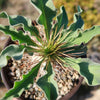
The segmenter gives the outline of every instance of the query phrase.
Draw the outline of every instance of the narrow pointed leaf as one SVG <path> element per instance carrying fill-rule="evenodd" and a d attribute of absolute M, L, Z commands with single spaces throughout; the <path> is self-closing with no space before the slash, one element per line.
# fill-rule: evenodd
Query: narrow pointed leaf
<path fill-rule="evenodd" d="M 40 37 L 38 29 L 34 26 L 32 26 L 32 21 L 29 19 L 25 17 L 21 16 L 11 16 L 7 15 L 7 13 L 6 12 L 2 12 L 1 14 L 0 12 L 0 18 L 8 18 L 9 20 L 10 25 L 14 26 L 15 25 L 21 24 L 25 27 L 24 28 L 25 31 L 29 31 L 31 34 L 32 35 L 36 37 L 38 41 Z"/>
<path fill-rule="evenodd" d="M 51 30 L 51 22 L 52 22 L 52 18 L 55 17 L 56 14 L 56 10 L 53 4 L 52 0 L 31 0 L 32 3 L 33 3 L 33 5 L 35 5 L 37 8 L 40 9 L 39 11 L 41 15 L 40 16 L 38 20 L 39 24 L 41 24 L 44 25 L 45 31 L 46 32 L 47 41 L 49 39 L 50 36 L 50 30 Z M 41 10 L 41 11 L 40 11 Z"/>
<path fill-rule="evenodd" d="M 14 59 L 19 60 L 22 58 L 25 48 L 25 46 L 21 45 L 11 45 L 7 47 L 1 52 L 0 57 L 0 62 L 1 60 L 0 65 L 0 67 L 3 67 L 7 65 L 7 55 L 9 57 L 13 57 Z"/>
<path fill-rule="evenodd" d="M 27 35 L 23 35 L 25 34 L 21 31 L 19 31 L 19 32 L 9 26 L 4 26 L 0 25 L 0 30 L 6 34 L 11 35 L 12 39 L 15 40 L 19 40 L 19 43 L 26 43 L 28 45 L 37 46 L 35 42 Z"/>
<path fill-rule="evenodd" d="M 15 97 L 19 97 L 24 91 L 24 90 L 29 88 L 31 83 L 32 85 L 34 82 L 34 78 L 36 77 L 41 64 L 41 62 L 39 63 L 34 67 L 32 69 L 28 74 L 24 75 L 23 74 L 23 79 L 20 81 L 16 81 L 13 88 L 12 89 L 7 92 L 9 93 L 5 93 L 7 94 L 0 100 L 11 100 Z"/>
<path fill-rule="evenodd" d="M 58 95 L 58 90 L 56 81 L 54 79 L 54 74 L 51 64 L 49 63 L 47 67 L 47 74 L 43 76 L 43 77 L 38 80 L 37 84 L 42 88 L 45 93 L 48 100 L 56 100 L 56 99 Z"/>

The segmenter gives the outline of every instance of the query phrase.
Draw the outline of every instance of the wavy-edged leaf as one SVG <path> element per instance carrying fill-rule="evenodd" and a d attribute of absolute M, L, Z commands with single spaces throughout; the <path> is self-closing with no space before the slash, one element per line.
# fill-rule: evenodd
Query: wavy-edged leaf
<path fill-rule="evenodd" d="M 11 35 L 12 39 L 15 40 L 19 40 L 19 43 L 26 43 L 28 45 L 37 46 L 37 44 L 27 35 L 23 35 L 25 34 L 21 31 L 17 32 L 19 31 L 17 31 L 13 28 L 9 26 L 4 26 L 0 25 L 0 30 L 6 34 Z"/>
<path fill-rule="evenodd" d="M 100 85 L 100 64 L 92 61 L 91 60 L 87 58 L 86 60 L 85 58 L 80 60 L 79 60 L 78 64 L 80 67 L 80 74 L 84 76 L 86 78 L 86 82 L 90 85 Z"/>
<path fill-rule="evenodd" d="M 38 41 L 40 38 L 40 37 L 38 29 L 34 26 L 32 26 L 32 21 L 29 19 L 25 17 L 21 16 L 14 16 L 16 15 L 10 16 L 6 14 L 8 13 L 4 12 L 1 12 L 0 14 L 0 18 L 8 18 L 9 20 L 10 25 L 15 26 L 16 25 L 21 24 L 25 27 L 24 28 L 25 31 L 29 31 L 31 34 L 32 35 L 36 37 Z"/>
<path fill-rule="evenodd" d="M 0 60 L 1 62 L 0 63 L 0 67 L 3 67 L 7 65 L 7 55 L 9 57 L 13 57 L 14 59 L 19 60 L 22 58 L 25 48 L 25 46 L 23 45 L 11 45 L 7 47 L 1 52 L 0 56 Z"/>
<path fill-rule="evenodd" d="M 24 90 L 29 88 L 31 83 L 32 85 L 34 82 L 34 78 L 36 77 L 39 70 L 40 66 L 42 62 L 41 60 L 41 62 L 37 64 L 37 65 L 32 68 L 32 69 L 28 74 L 24 75 L 23 74 L 23 79 L 20 81 L 16 81 L 13 88 L 12 89 L 7 92 L 9 93 L 5 93 L 7 94 L 0 100 L 11 100 L 15 97 L 19 97 L 24 91 Z"/>
<path fill-rule="evenodd" d="M 100 64 L 92 61 L 90 59 L 86 58 L 80 58 L 76 59 L 66 58 L 66 60 L 65 60 L 67 63 L 68 64 L 76 70 L 83 76 L 84 76 L 85 80 L 88 84 L 93 86 L 96 85 L 100 85 Z M 68 67 L 68 65 L 63 65 L 66 66 Z"/>
<path fill-rule="evenodd" d="M 69 30 L 67 31 L 72 31 L 73 32 L 80 28 L 82 29 L 84 24 L 84 22 L 81 16 L 82 10 L 79 5 L 77 8 L 78 12 L 74 14 L 74 23 L 70 25 Z"/>
<path fill-rule="evenodd" d="M 50 62 L 49 63 L 46 67 L 47 69 L 47 74 L 40 78 L 37 83 L 39 87 L 40 86 L 42 88 L 45 93 L 48 100 L 56 100 L 56 99 L 58 95 L 58 90 L 56 81 L 54 79 L 54 75 L 55 75 Z"/>
<path fill-rule="evenodd" d="M 80 35 L 78 37 L 74 38 L 73 44 L 79 44 L 83 42 L 83 43 L 87 43 L 95 36 L 100 34 L 100 26 L 93 26 L 93 27 L 87 30 L 82 33 L 80 33 Z"/>
<path fill-rule="evenodd" d="M 60 13 L 57 17 L 57 24 L 54 26 L 57 27 L 57 34 L 63 25 L 64 29 L 66 29 L 68 24 L 68 19 L 67 14 L 65 10 L 64 6 L 61 6 L 60 11 Z"/>
<path fill-rule="evenodd" d="M 79 30 L 83 29 L 84 23 L 83 19 L 81 18 L 82 8 L 81 10 L 80 6 L 77 7 L 78 11 L 78 12 L 74 14 L 74 23 L 70 25 L 68 29 L 66 29 L 63 36 L 65 36 L 66 38 L 65 37 L 64 41 L 69 42 L 71 39 L 73 42 L 73 38 L 75 38 L 78 34 L 79 33 L 78 30 L 81 29 Z M 72 44 L 69 44 L 70 47 Z M 66 34 L 68 34 L 67 37 L 66 36 Z"/>
<path fill-rule="evenodd" d="M 32 0 L 30 1 L 34 4 L 32 5 L 35 6 L 35 7 L 41 9 L 39 10 L 40 14 L 40 16 L 38 20 L 39 24 L 45 25 L 44 26 L 46 34 L 47 40 L 49 40 L 51 27 L 52 18 L 55 17 L 56 13 L 56 10 L 52 1 L 53 0 Z M 40 11 L 40 10 L 41 10 L 42 11 Z"/>

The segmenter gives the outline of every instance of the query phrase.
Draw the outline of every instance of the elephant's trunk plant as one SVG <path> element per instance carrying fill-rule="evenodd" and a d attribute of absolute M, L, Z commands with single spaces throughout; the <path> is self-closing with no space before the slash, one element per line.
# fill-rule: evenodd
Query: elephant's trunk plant
<path fill-rule="evenodd" d="M 40 17 L 36 20 L 38 24 L 43 25 L 44 27 L 44 31 L 45 39 L 43 40 L 37 27 L 32 25 L 32 21 L 31 20 L 21 16 L 10 16 L 3 12 L 0 15 L 1 18 L 8 18 L 9 20 L 10 25 L 6 26 L 0 25 L 0 30 L 6 34 L 10 35 L 13 41 L 14 40 L 18 40 L 19 44 L 20 45 L 11 44 L 13 45 L 8 46 L 1 52 L 0 59 L 0 67 L 3 67 L 7 65 L 7 61 L 11 58 L 13 58 L 16 60 L 20 60 L 22 57 L 24 52 L 31 54 L 37 53 L 40 56 L 41 60 L 28 74 L 24 75 L 23 74 L 23 79 L 21 81 L 17 81 L 14 83 L 14 87 L 5 94 L 5 96 L 0 100 L 11 100 L 15 97 L 19 97 L 23 92 L 26 89 L 35 81 L 32 81 L 36 78 L 42 63 L 47 62 L 44 70 L 48 71 L 47 72 L 45 76 L 39 78 L 36 82 L 39 87 L 43 90 L 48 100 L 55 100 L 58 96 L 58 89 L 56 81 L 54 80 L 54 76 L 53 65 L 55 62 L 59 64 L 61 68 L 66 67 L 72 67 L 80 73 L 84 78 L 86 82 L 90 85 L 96 85 L 100 84 L 100 64 L 94 62 L 87 58 L 81 58 L 81 56 L 86 55 L 87 51 L 87 46 L 86 44 L 96 35 L 100 33 L 100 26 L 94 26 L 90 29 L 85 31 L 83 31 L 83 27 L 84 23 L 80 15 L 82 11 L 80 7 L 78 7 L 78 13 L 75 13 L 74 18 L 74 23 L 73 23 L 68 27 L 67 28 L 68 22 L 68 20 L 66 12 L 64 7 L 62 5 L 61 10 L 61 11 L 59 15 L 57 15 L 57 12 L 53 4 L 52 0 L 31 0 L 31 2 L 36 9 L 40 12 Z M 16 26 L 20 26 L 24 29 L 19 31 L 14 27 Z M 37 39 L 38 42 L 36 42 L 30 37 L 33 36 Z M 25 35 L 24 32 L 28 31 L 31 35 Z"/>

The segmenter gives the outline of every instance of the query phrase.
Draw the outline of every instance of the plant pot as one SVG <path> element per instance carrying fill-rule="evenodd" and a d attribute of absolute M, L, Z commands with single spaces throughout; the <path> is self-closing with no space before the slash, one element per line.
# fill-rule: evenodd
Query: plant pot
<path fill-rule="evenodd" d="M 1 71 L 1 76 L 5 86 L 6 86 L 7 89 L 11 89 L 13 86 L 13 84 L 10 80 L 9 74 L 8 76 L 7 74 L 9 71 L 9 66 L 12 66 L 10 65 L 9 64 L 10 61 L 11 63 L 11 60 L 9 60 L 8 63 L 8 65 L 2 68 Z M 82 81 L 83 81 L 83 77 L 81 75 L 79 78 L 79 81 L 78 81 L 76 86 L 73 88 L 71 88 L 73 89 L 59 100 L 69 100 L 77 91 L 81 85 Z M 16 42 L 12 41 L 11 38 L 9 38 L 5 46 L 5 47 L 11 44 L 16 44 Z M 18 99 L 24 100 L 28 100 L 30 99 L 26 99 L 23 97 L 23 93 L 20 98 L 17 99 L 20 100 Z"/>

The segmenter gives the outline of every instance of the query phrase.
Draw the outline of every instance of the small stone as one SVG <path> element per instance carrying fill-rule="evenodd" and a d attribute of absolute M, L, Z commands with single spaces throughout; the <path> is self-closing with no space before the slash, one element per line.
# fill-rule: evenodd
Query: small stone
<path fill-rule="evenodd" d="M 46 98 L 42 98 L 41 100 L 46 100 Z"/>
<path fill-rule="evenodd" d="M 31 91 L 29 92 L 33 92 L 33 88 L 28 89 Z"/>
<path fill-rule="evenodd" d="M 68 89 L 65 85 L 63 88 L 64 92 L 67 92 L 68 90 Z"/>
<path fill-rule="evenodd" d="M 60 83 L 58 84 L 59 88 L 62 88 L 62 84 Z"/>
<path fill-rule="evenodd" d="M 79 77 L 76 73 L 75 78 L 75 79 L 79 79 Z"/>
<path fill-rule="evenodd" d="M 14 72 L 16 73 L 16 77 L 20 77 L 20 69 L 18 69 Z"/>
<path fill-rule="evenodd" d="M 30 95 L 30 99 L 34 99 L 34 96 L 32 95 Z"/>
<path fill-rule="evenodd" d="M 17 63 L 21 63 L 21 60 L 17 60 Z"/>
<path fill-rule="evenodd" d="M 10 72 L 9 75 L 14 76 L 15 76 L 15 73 L 14 72 Z"/>
<path fill-rule="evenodd" d="M 22 80 L 22 76 L 20 76 L 19 79 Z"/>
<path fill-rule="evenodd" d="M 29 95 L 27 94 L 25 94 L 25 98 L 28 98 Z"/>
<path fill-rule="evenodd" d="M 73 84 L 74 83 L 70 82 L 70 86 L 73 86 Z"/>
<path fill-rule="evenodd" d="M 28 90 L 25 90 L 25 93 L 28 94 Z"/>
<path fill-rule="evenodd" d="M 57 99 L 57 100 L 61 100 L 59 99 L 63 96 L 59 95 Z"/>
<path fill-rule="evenodd" d="M 34 99 L 36 98 L 36 95 L 33 95 Z"/>
<path fill-rule="evenodd" d="M 72 88 L 72 86 L 68 85 L 68 89 L 71 90 Z"/>
<path fill-rule="evenodd" d="M 43 94 L 41 90 L 38 95 L 40 96 L 38 97 L 43 97 Z"/>
<path fill-rule="evenodd" d="M 71 79 L 71 76 L 69 75 L 68 74 L 67 78 Z"/>
<path fill-rule="evenodd" d="M 63 95 L 65 94 L 64 91 L 60 91 L 60 94 Z"/>
<path fill-rule="evenodd" d="M 30 95 L 31 93 L 30 94 L 29 90 L 27 94 Z"/>
<path fill-rule="evenodd" d="M 13 67 L 8 68 L 13 72 L 16 70 L 16 69 L 17 68 Z"/>
<path fill-rule="evenodd" d="M 17 80 L 17 77 L 12 77 L 16 80 Z"/>

